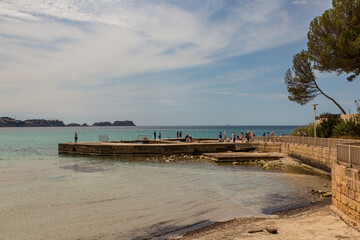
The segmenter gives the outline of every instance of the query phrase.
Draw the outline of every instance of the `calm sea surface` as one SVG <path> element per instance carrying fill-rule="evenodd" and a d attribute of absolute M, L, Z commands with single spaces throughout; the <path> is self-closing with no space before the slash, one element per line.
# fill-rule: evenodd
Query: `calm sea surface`
<path fill-rule="evenodd" d="M 197 158 L 167 163 L 161 159 L 88 157 L 58 156 L 57 143 L 73 141 L 74 131 L 79 132 L 79 141 L 97 141 L 99 135 L 108 135 L 111 141 L 136 139 L 138 135 L 147 135 L 152 138 L 154 131 L 161 132 L 163 138 L 176 137 L 176 131 L 181 130 L 184 136 L 189 133 L 195 138 L 217 138 L 219 132 L 226 130 L 229 135 L 234 131 L 238 133 L 253 130 L 257 136 L 265 132 L 273 132 L 278 135 L 289 133 L 297 126 L 251 126 L 197 127 L 97 127 L 63 128 L 0 128 L 0 239 L 141 239 L 152 236 L 166 237 L 179 235 L 192 228 L 203 226 L 215 221 L 222 221 L 241 216 L 261 216 L 274 210 L 287 208 L 296 205 L 308 204 L 311 198 L 311 189 L 315 188 L 320 189 L 329 184 L 329 179 L 319 176 L 287 171 L 264 171 L 255 166 L 218 165 Z"/>

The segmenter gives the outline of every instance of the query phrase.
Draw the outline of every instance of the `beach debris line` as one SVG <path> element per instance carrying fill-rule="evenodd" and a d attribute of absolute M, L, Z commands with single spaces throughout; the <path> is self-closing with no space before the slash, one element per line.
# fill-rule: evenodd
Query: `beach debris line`
<path fill-rule="evenodd" d="M 271 159 L 276 160 L 285 157 L 285 155 L 280 153 L 269 153 L 249 152 L 221 152 L 219 153 L 203 153 L 203 157 L 204 156 L 213 161 L 218 162 L 231 162 L 229 163 L 238 162 L 246 162 L 258 160 L 263 159 Z"/>
<path fill-rule="evenodd" d="M 320 190 L 316 190 L 312 189 L 312 191 L 311 191 L 313 195 L 320 197 L 326 198 L 330 198 L 332 197 L 332 193 L 331 191 L 329 192 Z"/>

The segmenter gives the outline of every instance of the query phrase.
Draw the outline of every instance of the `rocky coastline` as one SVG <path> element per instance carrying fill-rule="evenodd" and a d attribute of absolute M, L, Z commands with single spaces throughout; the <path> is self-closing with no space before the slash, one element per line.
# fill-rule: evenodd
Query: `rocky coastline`
<path fill-rule="evenodd" d="M 74 123 L 65 124 L 63 121 L 59 120 L 34 119 L 29 119 L 23 121 L 8 117 L 0 117 L 0 127 L 89 127 L 89 125 L 85 123 L 82 124 Z M 134 121 L 126 120 L 124 121 L 116 121 L 112 123 L 107 121 L 105 122 L 97 122 L 91 125 L 92 126 L 137 126 L 132 122 Z"/>

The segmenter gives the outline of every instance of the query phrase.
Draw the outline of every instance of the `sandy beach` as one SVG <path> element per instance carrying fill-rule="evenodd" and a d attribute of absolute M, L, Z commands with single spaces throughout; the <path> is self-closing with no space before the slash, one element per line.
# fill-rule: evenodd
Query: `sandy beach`
<path fill-rule="evenodd" d="M 201 229 L 189 232 L 182 237 L 181 240 L 200 239 L 208 240 L 215 239 L 255 239 L 259 240 L 266 239 L 296 239 L 303 240 L 307 239 L 311 240 L 318 239 L 360 239 L 360 232 L 349 226 L 338 217 L 333 214 L 330 210 L 331 200 L 329 199 L 310 206 L 293 209 L 292 210 L 276 212 L 274 216 L 263 218 L 252 217 L 248 218 L 240 218 L 221 223 L 217 223 Z"/>

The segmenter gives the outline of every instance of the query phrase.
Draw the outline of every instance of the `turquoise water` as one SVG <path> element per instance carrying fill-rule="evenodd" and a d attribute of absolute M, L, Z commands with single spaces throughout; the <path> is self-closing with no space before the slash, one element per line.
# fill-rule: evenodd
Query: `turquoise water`
<path fill-rule="evenodd" d="M 227 132 L 228 137 L 234 132 L 238 133 L 250 131 L 254 131 L 255 135 L 259 136 L 266 132 L 273 132 L 277 135 L 289 133 L 298 126 L 193 126 L 163 127 L 155 126 L 153 127 L 85 127 L 41 128 L 0 128 L 0 150 L 3 154 L 5 152 L 11 155 L 26 155 L 30 154 L 57 155 L 56 147 L 59 142 L 65 142 L 74 141 L 74 131 L 79 132 L 79 141 L 98 141 L 99 135 L 108 135 L 110 141 L 127 140 L 134 140 L 140 135 L 145 135 L 152 139 L 154 131 L 161 132 L 163 138 L 176 138 L 176 131 L 182 131 L 183 138 L 188 134 L 195 138 L 218 138 L 219 132 Z"/>
<path fill-rule="evenodd" d="M 133 140 L 139 135 L 152 135 L 154 130 L 161 131 L 163 138 L 176 136 L 176 131 L 181 130 L 184 136 L 190 133 L 193 137 L 216 138 L 219 131 L 235 132 L 254 131 L 257 136 L 263 132 L 290 133 L 294 127 L 232 127 L 175 127 L 53 128 L 0 128 L 0 239 L 141 239 L 152 236 L 178 236 L 190 229 L 206 225 L 212 222 L 227 220 L 240 216 L 260 216 L 273 210 L 298 205 L 308 204 L 311 199 L 311 188 L 321 189 L 330 185 L 329 179 L 318 176 L 287 172 L 271 171 L 264 171 L 255 166 L 243 166 L 219 165 L 199 159 L 183 159 L 169 163 L 160 159 L 88 157 L 74 157 L 57 155 L 57 143 L 73 141 L 73 135 L 75 131 L 79 132 L 79 141 L 96 141 L 101 134 L 109 135 L 109 140 Z"/>

